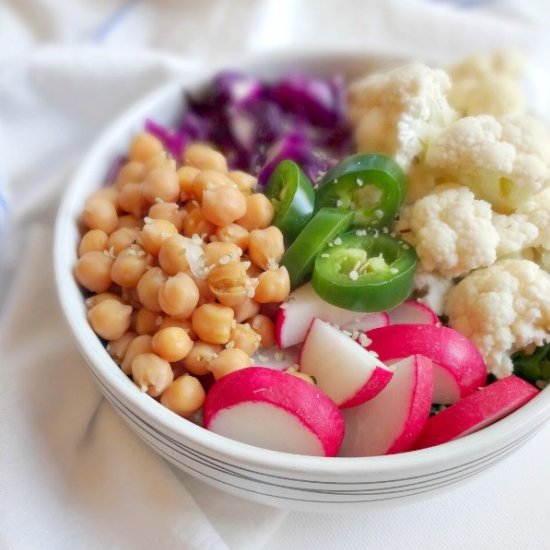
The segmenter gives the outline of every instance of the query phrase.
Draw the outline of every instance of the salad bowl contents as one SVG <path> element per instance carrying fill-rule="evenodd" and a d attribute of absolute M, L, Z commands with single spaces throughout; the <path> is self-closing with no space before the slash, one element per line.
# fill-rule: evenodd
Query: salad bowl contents
<path fill-rule="evenodd" d="M 549 131 L 520 110 L 517 58 L 494 55 L 473 57 L 446 72 L 421 64 L 379 60 L 365 77 L 365 57 L 291 59 L 266 69 L 252 63 L 241 70 L 209 75 L 186 87 L 185 105 L 180 105 L 180 90 L 173 85 L 135 108 L 100 141 L 65 198 L 59 216 L 56 241 L 56 264 L 62 304 L 81 348 L 104 393 L 137 433 L 173 463 L 230 492 L 275 505 L 307 509 L 324 509 L 413 496 L 452 485 L 490 466 L 531 436 L 548 416 L 544 368 L 521 368 L 541 355 L 550 339 L 550 277 L 547 264 L 549 201 L 545 200 L 550 172 Z M 481 84 L 494 77 L 509 83 L 501 89 L 510 96 L 475 109 L 474 98 L 484 98 Z"/>

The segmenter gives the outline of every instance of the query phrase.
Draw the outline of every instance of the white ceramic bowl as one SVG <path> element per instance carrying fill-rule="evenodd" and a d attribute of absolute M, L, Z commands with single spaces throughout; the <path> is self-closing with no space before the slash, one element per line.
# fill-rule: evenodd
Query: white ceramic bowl
<path fill-rule="evenodd" d="M 183 89 L 198 90 L 213 76 L 205 72 L 185 82 L 176 82 L 159 90 L 131 108 L 110 126 L 96 142 L 68 187 L 58 214 L 55 238 L 55 260 L 56 280 L 61 304 L 77 343 L 98 385 L 106 397 L 132 429 L 150 446 L 175 465 L 202 480 L 224 491 L 259 502 L 285 508 L 330 512 L 361 508 L 417 498 L 442 492 L 486 470 L 511 453 L 537 432 L 550 413 L 550 391 L 545 391 L 521 409 L 495 424 L 467 437 L 429 449 L 388 456 L 360 458 L 325 458 L 295 455 L 261 449 L 224 438 L 179 417 L 140 391 L 118 368 L 88 324 L 82 295 L 73 276 L 79 232 L 78 223 L 85 200 L 102 182 L 115 155 L 126 152 L 130 138 L 142 129 L 144 120 L 149 117 L 164 123 L 174 122 L 182 108 Z M 290 69 L 298 69 L 322 76 L 337 72 L 353 76 L 395 65 L 401 61 L 394 58 L 360 54 L 316 55 L 282 55 L 245 62 L 241 68 L 265 78 L 275 78 Z"/>

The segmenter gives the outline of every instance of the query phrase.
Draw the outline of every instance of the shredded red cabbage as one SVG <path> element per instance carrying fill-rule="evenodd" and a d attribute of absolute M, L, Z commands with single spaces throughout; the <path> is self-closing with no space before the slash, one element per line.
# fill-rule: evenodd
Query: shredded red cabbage
<path fill-rule="evenodd" d="M 258 176 L 260 184 L 265 184 L 277 163 L 285 159 L 291 159 L 298 163 L 312 180 L 316 181 L 341 158 L 354 152 L 353 138 L 345 115 L 345 84 L 342 77 L 317 78 L 294 72 L 290 73 L 274 83 L 264 82 L 253 76 L 233 71 L 224 71 L 217 75 L 208 89 L 198 97 L 187 96 L 187 106 L 176 128 L 167 128 L 152 120 L 146 120 L 144 129 L 159 138 L 172 156 L 179 160 L 187 144 L 193 141 L 203 141 L 213 143 L 226 155 L 229 166 L 233 169 L 241 169 Z M 110 173 L 110 181 L 114 181 L 121 164 L 116 162 Z"/>

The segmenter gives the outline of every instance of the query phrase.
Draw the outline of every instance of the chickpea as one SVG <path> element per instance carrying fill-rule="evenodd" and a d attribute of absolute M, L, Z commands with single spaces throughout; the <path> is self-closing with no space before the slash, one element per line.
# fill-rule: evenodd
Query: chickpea
<path fill-rule="evenodd" d="M 88 319 L 94 331 L 101 337 L 107 340 L 115 340 L 119 338 L 129 329 L 131 321 L 132 307 L 121 303 L 115 300 L 108 299 L 101 302 L 88 311 Z"/>
<path fill-rule="evenodd" d="M 148 212 L 148 217 L 154 219 L 162 219 L 171 222 L 175 226 L 178 231 L 180 231 L 182 227 L 182 215 L 178 204 L 174 202 L 158 202 L 151 206 Z"/>
<path fill-rule="evenodd" d="M 139 299 L 145 307 L 154 312 L 160 312 L 161 308 L 159 303 L 158 296 L 159 290 L 162 285 L 167 279 L 166 275 L 162 269 L 158 267 L 152 267 L 142 275 L 137 284 L 136 288 Z"/>
<path fill-rule="evenodd" d="M 228 171 L 226 158 L 221 153 L 204 144 L 199 143 L 195 143 L 190 145 L 185 149 L 183 158 L 184 164 L 198 168 L 201 170 L 215 170 L 226 173 Z"/>
<path fill-rule="evenodd" d="M 152 203 L 159 199 L 165 202 L 171 202 L 178 199 L 180 193 L 179 180 L 176 172 L 165 168 L 156 168 L 149 172 L 142 186 L 142 193 L 145 199 Z"/>
<path fill-rule="evenodd" d="M 177 414 L 184 417 L 190 416 L 200 409 L 204 403 L 206 395 L 204 388 L 198 379 L 192 375 L 185 374 L 177 379 L 168 386 L 161 396 L 161 403 L 166 407 Z"/>
<path fill-rule="evenodd" d="M 251 298 L 248 298 L 240 304 L 232 307 L 235 315 L 235 319 L 237 323 L 241 323 L 246 320 L 252 318 L 260 312 L 260 305 Z"/>
<path fill-rule="evenodd" d="M 242 350 L 237 348 L 233 348 L 231 349 L 225 349 L 219 352 L 217 356 L 210 362 L 209 369 L 212 373 L 215 379 L 218 380 L 230 373 L 251 366 L 252 362 L 251 358 Z"/>
<path fill-rule="evenodd" d="M 209 303 L 215 301 L 216 297 L 210 288 L 207 280 L 199 278 L 195 276 L 191 276 L 196 285 L 199 291 L 200 300 L 199 301 L 199 305 L 202 305 L 204 303 Z"/>
<path fill-rule="evenodd" d="M 187 258 L 187 249 L 188 243 L 184 237 L 180 235 L 173 235 L 164 240 L 160 248 L 158 255 L 159 264 L 168 275 L 175 275 L 179 272 L 186 272 L 189 268 L 189 264 Z"/>
<path fill-rule="evenodd" d="M 251 264 L 247 269 L 247 273 L 250 278 L 257 279 L 262 272 L 263 274 L 263 270 L 259 267 L 252 263 Z"/>
<path fill-rule="evenodd" d="M 162 321 L 162 317 L 159 313 L 150 310 L 145 307 L 141 307 L 135 314 L 134 323 L 134 329 L 136 333 L 140 335 L 147 334 L 152 335 L 156 333 Z"/>
<path fill-rule="evenodd" d="M 116 208 L 111 201 L 104 197 L 98 196 L 92 196 L 86 200 L 83 215 L 83 220 L 87 227 L 91 229 L 101 229 L 107 234 L 111 233 L 117 228 L 118 222 L 118 216 Z"/>
<path fill-rule="evenodd" d="M 194 196 L 193 187 L 193 183 L 196 176 L 200 173 L 200 169 L 190 166 L 182 166 L 177 172 L 178 177 L 179 181 L 180 191 L 180 201 L 184 202 L 190 199 Z"/>
<path fill-rule="evenodd" d="M 166 151 L 162 151 L 161 153 L 153 157 L 146 162 L 144 166 L 146 176 L 153 171 L 157 169 L 161 169 L 168 170 L 172 172 L 176 172 L 176 162 Z"/>
<path fill-rule="evenodd" d="M 193 346 L 193 342 L 189 336 L 185 329 L 177 327 L 169 327 L 160 330 L 154 334 L 152 342 L 153 350 L 161 357 L 170 362 L 174 362 L 182 360 L 189 352 Z"/>
<path fill-rule="evenodd" d="M 157 397 L 173 382 L 173 372 L 169 362 L 153 353 L 143 353 L 134 358 L 132 365 L 132 374 L 134 381 L 141 391 L 146 392 L 153 397 Z"/>
<path fill-rule="evenodd" d="M 160 154 L 164 151 L 163 145 L 159 139 L 149 133 L 143 132 L 135 136 L 130 145 L 129 152 L 129 157 L 131 161 L 135 161 L 140 163 L 144 163 L 156 156 Z"/>
<path fill-rule="evenodd" d="M 144 250 L 148 253 L 155 256 L 158 255 L 163 242 L 170 237 L 178 234 L 178 230 L 171 222 L 161 219 L 153 219 L 147 218 L 144 226 L 141 232 L 141 238 Z"/>
<path fill-rule="evenodd" d="M 142 221 L 138 218 L 130 214 L 126 214 L 118 218 L 118 222 L 117 229 L 126 228 L 130 228 L 141 229 L 142 225 L 143 225 Z"/>
<path fill-rule="evenodd" d="M 251 261 L 257 266 L 264 270 L 271 269 L 277 266 L 284 253 L 284 242 L 282 232 L 276 226 L 271 226 L 265 229 L 255 229 L 250 232 L 249 245 L 248 251 Z"/>
<path fill-rule="evenodd" d="M 200 376 L 208 374 L 210 371 L 208 367 L 211 361 L 216 357 L 219 352 L 223 349 L 221 345 L 213 344 L 198 340 L 194 342 L 193 346 L 188 354 L 183 360 L 183 364 L 187 370 L 193 374 Z"/>
<path fill-rule="evenodd" d="M 142 194 L 142 189 L 143 183 L 127 183 L 121 189 L 119 195 L 119 205 L 122 211 L 129 213 L 137 218 L 141 218 L 148 208 L 149 204 Z"/>
<path fill-rule="evenodd" d="M 237 189 L 237 184 L 230 179 L 227 175 L 221 172 L 213 170 L 202 170 L 195 177 L 192 184 L 192 193 L 193 197 L 202 202 L 204 195 L 204 191 L 214 191 L 226 187 Z"/>
<path fill-rule="evenodd" d="M 256 352 L 260 345 L 260 336 L 252 328 L 250 324 L 246 323 L 247 324 L 238 324 L 232 329 L 229 341 L 234 343 L 234 347 L 242 350 L 250 356 L 251 356 Z"/>
<path fill-rule="evenodd" d="M 136 287 L 120 287 L 120 295 L 124 302 L 130 304 L 135 310 L 139 309 L 142 305 L 139 299 Z"/>
<path fill-rule="evenodd" d="M 118 206 L 118 198 L 119 192 L 116 188 L 112 187 L 105 187 L 97 190 L 89 197 L 94 198 L 96 197 L 103 198 L 107 200 L 112 203 L 115 208 L 119 207 Z"/>
<path fill-rule="evenodd" d="M 245 172 L 236 170 L 238 171 L 230 171 L 227 176 L 234 182 L 236 183 L 238 188 L 243 194 L 248 195 L 252 193 L 256 188 L 258 182 L 257 178 Z"/>
<path fill-rule="evenodd" d="M 216 231 L 215 236 L 219 242 L 232 243 L 242 249 L 240 250 L 246 251 L 248 247 L 249 237 L 249 233 L 247 229 L 237 224 L 232 223 L 223 227 L 219 227 Z"/>
<path fill-rule="evenodd" d="M 130 183 L 138 183 L 143 181 L 144 177 L 144 167 L 142 163 L 133 161 L 130 161 L 123 166 L 119 171 L 116 178 L 114 185 L 115 188 L 120 190 L 125 184 Z"/>
<path fill-rule="evenodd" d="M 275 343 L 275 327 L 273 321 L 265 315 L 261 314 L 258 314 L 251 318 L 249 322 L 252 329 L 259 335 L 261 342 L 261 346 L 265 348 L 272 347 Z"/>
<path fill-rule="evenodd" d="M 287 297 L 290 292 L 290 281 L 287 269 L 284 267 L 280 267 L 275 270 L 266 271 L 260 274 L 258 278 L 259 282 L 255 292 L 254 299 L 260 304 L 280 302 L 287 298 Z"/>
<path fill-rule="evenodd" d="M 120 295 L 110 292 L 104 292 L 91 296 L 85 300 L 85 305 L 87 309 L 92 309 L 96 305 L 107 299 L 113 299 L 118 301 L 123 304 L 126 303 Z"/>
<path fill-rule="evenodd" d="M 128 375 L 132 374 L 132 364 L 134 359 L 139 355 L 145 353 L 153 353 L 152 340 L 152 335 L 138 335 L 128 345 L 121 364 L 121 368 L 124 373 Z"/>
<path fill-rule="evenodd" d="M 205 342 L 216 344 L 226 344 L 229 340 L 234 321 L 234 313 L 231 308 L 217 304 L 204 304 L 195 309 L 192 315 L 192 326 L 199 339 Z"/>
<path fill-rule="evenodd" d="M 96 251 L 91 251 L 85 253 L 77 262 L 75 269 L 75 276 L 78 282 L 84 287 L 92 292 L 101 293 L 107 291 L 112 283 L 110 272 L 114 259 L 104 252 Z"/>
<path fill-rule="evenodd" d="M 140 231 L 135 228 L 124 227 L 116 230 L 109 236 L 107 244 L 107 250 L 112 251 L 116 256 L 125 249 L 134 243 L 139 244 L 141 240 L 140 237 Z"/>
<path fill-rule="evenodd" d="M 93 251 L 97 251 L 101 252 L 106 249 L 109 237 L 103 230 L 99 229 L 91 229 L 84 234 L 81 241 L 79 245 L 78 252 L 79 257 L 82 257 L 85 253 Z"/>
<path fill-rule="evenodd" d="M 199 300 L 199 291 L 196 284 L 190 276 L 185 273 L 179 273 L 174 276 L 167 279 L 160 288 L 158 295 L 159 303 L 163 311 L 169 315 L 181 318 L 186 318 L 190 317 L 196 307 Z"/>
<path fill-rule="evenodd" d="M 202 211 L 200 207 L 196 206 L 191 208 L 183 219 L 182 224 L 182 230 L 185 236 L 190 237 L 194 234 L 202 236 L 203 234 L 210 235 L 214 233 L 216 229 L 216 226 L 205 219 Z"/>
<path fill-rule="evenodd" d="M 120 365 L 131 342 L 137 335 L 131 331 L 127 331 L 119 338 L 115 340 L 110 341 L 107 346 L 107 350 L 109 354 L 118 365 Z"/>
<path fill-rule="evenodd" d="M 149 265 L 151 265 L 151 257 L 147 255 L 139 245 L 132 245 L 120 252 L 112 265 L 110 275 L 113 282 L 123 287 L 135 287 Z"/>
<path fill-rule="evenodd" d="M 186 331 L 189 336 L 192 340 L 196 340 L 197 336 L 192 329 L 192 327 L 190 319 L 179 319 L 169 316 L 165 316 L 162 321 L 158 328 L 160 330 L 171 327 L 177 327 L 181 328 Z"/>
<path fill-rule="evenodd" d="M 272 222 L 274 214 L 274 209 L 269 199 L 263 193 L 254 193 L 246 197 L 246 213 L 235 222 L 250 231 L 254 229 L 263 229 L 268 227 Z"/>
<path fill-rule="evenodd" d="M 205 259 L 205 263 L 207 267 L 218 263 L 222 258 L 226 258 L 221 261 L 227 263 L 228 261 L 237 260 L 242 256 L 242 251 L 235 243 L 213 241 L 205 245 L 204 249 Z"/>
<path fill-rule="evenodd" d="M 202 201 L 202 212 L 205 219 L 217 226 L 225 226 L 235 221 L 243 216 L 246 211 L 246 201 L 245 197 L 239 190 L 228 187 L 223 187 L 214 191 L 204 190 Z"/>
<path fill-rule="evenodd" d="M 227 306 L 235 306 L 243 302 L 248 298 L 248 293 L 250 288 L 250 282 L 246 272 L 245 264 L 237 261 L 230 261 L 229 263 L 215 266 L 208 275 L 207 279 L 209 287 L 220 303 Z"/>

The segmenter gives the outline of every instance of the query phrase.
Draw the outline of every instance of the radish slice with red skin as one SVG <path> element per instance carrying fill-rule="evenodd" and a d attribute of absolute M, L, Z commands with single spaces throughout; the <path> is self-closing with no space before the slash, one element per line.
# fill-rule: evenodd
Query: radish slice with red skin
<path fill-rule="evenodd" d="M 403 324 L 429 324 L 434 325 L 439 323 L 439 319 L 433 310 L 424 304 L 411 300 L 409 300 L 404 302 L 395 308 L 387 312 L 390 325 Z"/>
<path fill-rule="evenodd" d="M 313 319 L 303 344 L 299 360 L 300 371 L 314 377 L 318 387 L 322 390 L 341 408 L 356 406 L 361 404 L 377 395 L 389 382 L 394 373 L 387 367 L 373 354 L 364 349 L 359 343 L 353 340 L 331 325 L 319 319 Z"/>
<path fill-rule="evenodd" d="M 394 374 L 386 388 L 375 397 L 363 404 L 343 411 L 346 427 L 346 432 L 339 456 L 372 456 L 397 453 L 409 450 L 423 429 L 429 417 L 433 382 L 433 372 L 430 360 L 420 355 L 414 355 L 393 364 Z"/>
<path fill-rule="evenodd" d="M 387 363 L 415 354 L 422 354 L 432 360 L 434 372 L 434 389 L 433 402 L 439 404 L 452 404 L 486 384 L 487 370 L 482 356 L 473 343 L 455 330 L 443 326 L 422 324 L 401 324 L 375 329 L 365 333 L 366 339 L 360 339 L 361 343 L 369 350 L 377 353 L 381 361 Z"/>
<path fill-rule="evenodd" d="M 388 318 L 386 313 L 365 313 L 355 312 L 334 306 L 321 299 L 312 288 L 311 284 L 307 283 L 293 291 L 277 311 L 275 334 L 277 345 L 282 349 L 301 343 L 304 339 L 313 318 L 317 318 L 351 331 L 356 330 L 367 330 L 388 324 Z"/>
<path fill-rule="evenodd" d="M 345 428 L 342 413 L 329 397 L 315 386 L 290 374 L 262 367 L 251 367 L 230 373 L 216 382 L 208 392 L 204 406 L 204 427 L 223 436 L 263 448 L 292 453 L 320 456 L 335 456 L 341 444 Z"/>
<path fill-rule="evenodd" d="M 527 382 L 514 375 L 510 375 L 476 391 L 455 404 L 445 409 L 429 419 L 421 435 L 415 443 L 414 448 L 419 449 L 435 446 L 467 435 L 479 430 L 503 418 L 525 404 L 538 394 L 539 390 Z"/>

